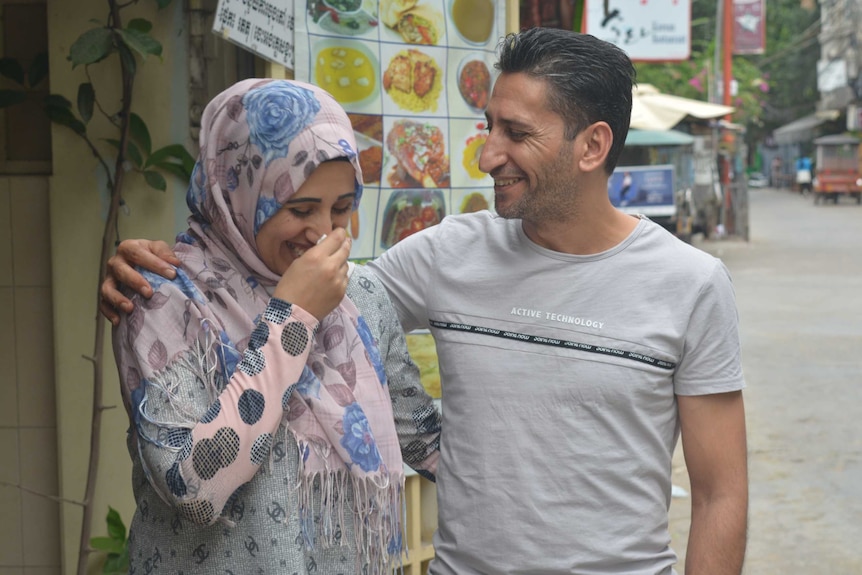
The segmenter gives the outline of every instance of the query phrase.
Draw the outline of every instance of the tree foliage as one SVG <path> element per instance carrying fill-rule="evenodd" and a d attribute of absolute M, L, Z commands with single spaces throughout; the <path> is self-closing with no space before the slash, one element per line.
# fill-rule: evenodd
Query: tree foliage
<path fill-rule="evenodd" d="M 736 55 L 732 61 L 732 73 L 737 85 L 737 93 L 730 102 L 738 109 L 732 120 L 746 126 L 749 141 L 757 140 L 777 127 L 811 112 L 819 96 L 816 86 L 817 36 L 819 29 L 819 5 L 812 1 L 801 0 L 766 0 L 766 42 L 765 53 L 761 55 Z M 709 100 L 712 78 L 716 77 L 715 64 L 717 1 L 713 0 L 692 0 L 691 57 L 685 62 L 659 64 L 649 63 L 637 63 L 638 82 L 652 84 L 664 92 L 695 99 Z M 718 69 L 717 74 L 720 83 L 722 70 Z"/>

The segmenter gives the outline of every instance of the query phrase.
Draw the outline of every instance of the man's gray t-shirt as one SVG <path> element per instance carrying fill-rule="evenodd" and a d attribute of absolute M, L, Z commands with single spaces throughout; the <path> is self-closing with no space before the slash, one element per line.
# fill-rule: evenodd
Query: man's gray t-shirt
<path fill-rule="evenodd" d="M 439 225 L 404 239 L 370 265 L 388 289 L 405 329 L 430 328 L 436 341 L 442 385 L 443 429 L 438 474 L 439 522 L 431 571 L 435 575 L 508 574 L 670 574 L 676 559 L 667 529 L 672 454 L 680 431 L 675 395 L 700 395 L 743 389 L 735 302 L 729 275 L 721 261 L 679 240 L 646 218 L 623 243 L 601 254 L 578 256 L 549 251 L 531 242 L 522 231 L 520 220 L 505 220 L 487 212 L 446 217 Z"/>

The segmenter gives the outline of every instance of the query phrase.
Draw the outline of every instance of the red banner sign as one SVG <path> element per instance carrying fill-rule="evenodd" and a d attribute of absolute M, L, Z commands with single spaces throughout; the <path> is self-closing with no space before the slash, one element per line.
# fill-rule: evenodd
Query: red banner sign
<path fill-rule="evenodd" d="M 763 54 L 765 49 L 765 0 L 732 0 L 733 26 L 733 54 Z"/>

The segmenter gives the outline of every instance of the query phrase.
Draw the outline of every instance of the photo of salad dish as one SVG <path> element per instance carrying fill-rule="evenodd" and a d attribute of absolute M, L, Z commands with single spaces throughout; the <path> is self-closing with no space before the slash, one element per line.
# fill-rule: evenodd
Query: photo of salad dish
<path fill-rule="evenodd" d="M 325 31 L 335 34 L 340 34 L 354 36 L 360 35 L 378 26 L 378 19 L 376 13 L 376 3 L 371 0 L 309 0 L 307 6 L 308 13 L 312 20 Z"/>
<path fill-rule="evenodd" d="M 441 129 L 435 125 L 408 120 L 397 120 L 386 136 L 387 151 L 396 162 L 389 175 L 388 182 L 392 188 L 440 188 L 449 186 L 449 160 L 445 148 L 445 138 Z"/>

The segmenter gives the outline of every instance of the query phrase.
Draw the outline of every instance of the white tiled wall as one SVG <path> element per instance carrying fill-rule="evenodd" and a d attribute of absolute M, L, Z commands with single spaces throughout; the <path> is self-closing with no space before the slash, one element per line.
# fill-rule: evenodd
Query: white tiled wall
<path fill-rule="evenodd" d="M 34 493 L 56 495 L 58 491 L 56 416 L 52 335 L 51 272 L 47 178 L 30 176 L 12 177 L 0 176 L 0 483 L 0 510 L 0 575 L 55 575 L 60 573 L 59 509 L 57 503 Z M 6 484 L 22 485 L 26 491 Z"/>

